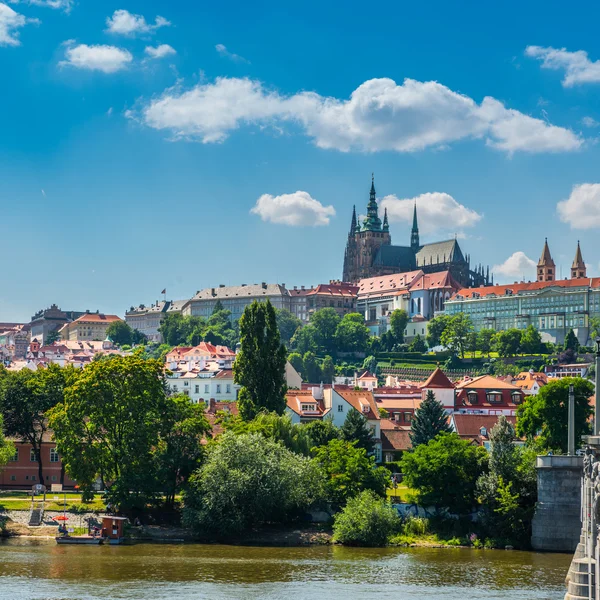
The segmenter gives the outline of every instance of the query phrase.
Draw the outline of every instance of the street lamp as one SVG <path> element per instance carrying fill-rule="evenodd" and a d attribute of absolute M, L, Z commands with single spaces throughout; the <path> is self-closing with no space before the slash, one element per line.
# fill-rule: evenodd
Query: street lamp
<path fill-rule="evenodd" d="M 597 337 L 595 343 L 595 392 L 594 415 L 594 435 L 596 436 L 600 435 L 600 425 L 599 404 L 600 376 L 600 337 Z"/>

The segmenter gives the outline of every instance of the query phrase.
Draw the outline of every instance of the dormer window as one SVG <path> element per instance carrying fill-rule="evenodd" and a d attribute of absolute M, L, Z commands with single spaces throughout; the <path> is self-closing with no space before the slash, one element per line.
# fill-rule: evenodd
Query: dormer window
<path fill-rule="evenodd" d="M 487 397 L 488 402 L 493 403 L 501 403 L 502 401 L 502 395 L 501 393 L 496 391 L 491 391 L 493 392 L 488 392 Z"/>
<path fill-rule="evenodd" d="M 488 434 L 487 429 L 485 426 L 482 426 L 480 429 L 480 436 L 483 437 L 487 437 Z"/>
<path fill-rule="evenodd" d="M 516 405 L 521 403 L 522 399 L 521 393 L 519 392 L 513 392 L 512 395 L 512 402 Z"/>
<path fill-rule="evenodd" d="M 316 412 L 316 404 L 301 403 L 301 410 L 304 412 Z"/>
<path fill-rule="evenodd" d="M 472 404 L 477 404 L 478 402 L 478 395 L 476 391 L 469 391 L 467 394 L 467 398 L 469 403 Z"/>

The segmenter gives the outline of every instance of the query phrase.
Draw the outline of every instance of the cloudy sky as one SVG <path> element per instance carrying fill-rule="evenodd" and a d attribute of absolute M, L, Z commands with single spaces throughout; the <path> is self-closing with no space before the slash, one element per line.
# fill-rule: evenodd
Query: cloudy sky
<path fill-rule="evenodd" d="M 267 281 L 306 286 L 341 276 L 343 253 L 353 205 L 364 215 L 372 171 L 380 203 L 389 210 L 393 243 L 408 244 L 412 204 L 417 201 L 423 242 L 458 236 L 464 251 L 493 268 L 499 281 L 532 278 L 545 236 L 564 277 L 567 273 L 579 238 L 590 273 L 600 275 L 600 249 L 596 242 L 600 225 L 600 44 L 595 25 L 600 9 L 595 3 L 510 2 L 493 14 L 478 3 L 423 3 L 277 2 L 190 3 L 182 1 L 0 0 L 0 221 L 2 225 L 3 283 L 0 287 L 0 321 L 27 319 L 38 309 L 57 301 L 65 309 L 94 309 L 121 314 L 132 304 L 154 302 L 166 286 L 169 298 L 184 298 L 207 286 Z"/>

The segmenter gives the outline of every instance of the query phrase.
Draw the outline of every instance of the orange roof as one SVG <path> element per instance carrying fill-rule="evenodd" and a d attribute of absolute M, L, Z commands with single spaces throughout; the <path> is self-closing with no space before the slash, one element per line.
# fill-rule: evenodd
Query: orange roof
<path fill-rule="evenodd" d="M 454 280 L 449 270 L 445 271 L 437 272 L 425 274 L 416 282 L 410 285 L 410 290 L 420 290 L 444 288 L 451 288 L 457 291 L 460 287 L 459 284 Z"/>
<path fill-rule="evenodd" d="M 350 297 L 352 298 L 357 296 L 359 291 L 359 287 L 355 285 L 347 283 L 332 283 L 328 284 L 320 284 L 315 288 L 307 291 L 306 295 L 324 295 L 333 296 Z"/>
<path fill-rule="evenodd" d="M 376 379 L 378 378 L 367 370 L 363 371 L 365 372 L 357 379 Z"/>
<path fill-rule="evenodd" d="M 410 429 L 398 429 L 400 428 L 388 429 L 382 428 L 381 432 L 382 450 L 387 451 L 393 450 L 398 451 L 402 451 L 410 449 L 412 446 L 410 438 Z"/>
<path fill-rule="evenodd" d="M 336 387 L 334 391 L 359 412 L 368 418 L 380 420 L 379 412 L 373 393 L 366 390 L 357 391 L 351 390 L 343 390 Z M 363 406 L 369 405 L 369 412 L 363 412 Z"/>
<path fill-rule="evenodd" d="M 420 395 L 412 398 L 388 398 L 377 400 L 377 406 L 388 411 L 401 410 L 416 410 L 420 405 L 422 401 Z"/>
<path fill-rule="evenodd" d="M 512 384 L 489 375 L 485 375 L 477 377 L 465 379 L 456 384 L 456 389 L 460 390 L 465 389 L 477 389 L 512 390 L 519 391 L 520 388 Z"/>
<path fill-rule="evenodd" d="M 325 412 L 325 408 L 322 401 L 314 398 L 311 390 L 289 390 L 286 394 L 286 398 L 287 406 L 290 410 L 299 415 L 309 417 L 313 417 L 317 418 L 322 416 Z M 302 410 L 302 404 L 310 404 L 315 406 L 315 411 L 306 411 Z"/>
<path fill-rule="evenodd" d="M 536 382 L 540 387 L 546 385 L 548 382 L 548 376 L 544 373 L 540 373 L 520 372 L 513 380 L 515 385 L 520 388 L 524 390 L 528 390 L 532 388 Z"/>
<path fill-rule="evenodd" d="M 479 436 L 481 427 L 485 427 L 488 432 L 492 429 L 497 422 L 500 415 L 490 415 L 470 414 L 454 413 L 452 417 L 457 433 L 461 436 Z M 516 424 L 516 416 L 506 416 L 506 418 L 514 427 Z"/>
<path fill-rule="evenodd" d="M 454 384 L 450 381 L 443 371 L 438 367 L 430 376 L 425 383 L 420 386 L 423 388 L 441 388 L 445 389 L 454 388 Z"/>
<path fill-rule="evenodd" d="M 510 290 L 509 294 L 517 294 L 521 292 L 531 292 L 553 287 L 568 288 L 585 287 L 600 288 L 600 278 L 581 278 L 577 279 L 567 279 L 544 282 L 524 282 L 509 284 L 480 287 L 478 288 L 462 288 L 450 299 L 455 301 L 458 294 L 464 298 L 472 298 L 473 294 L 477 294 L 481 297 L 492 295 L 503 296 Z"/>
<path fill-rule="evenodd" d="M 72 322 L 77 323 L 90 322 L 92 323 L 103 322 L 109 323 L 122 320 L 121 318 L 115 315 L 106 315 L 102 313 L 87 313 Z"/>
<path fill-rule="evenodd" d="M 375 296 L 405 291 L 408 291 L 410 285 L 423 276 L 423 270 L 418 270 L 409 272 L 368 278 L 359 281 L 359 295 Z"/>

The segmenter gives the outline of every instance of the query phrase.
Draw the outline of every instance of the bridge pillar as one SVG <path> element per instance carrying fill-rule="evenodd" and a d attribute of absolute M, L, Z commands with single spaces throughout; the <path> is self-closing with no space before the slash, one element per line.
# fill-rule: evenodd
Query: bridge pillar
<path fill-rule="evenodd" d="M 581 525 L 581 480 L 583 472 L 583 457 L 558 455 L 556 456 L 537 456 L 537 466 L 538 500 L 532 525 L 532 547 L 536 550 L 563 552 L 574 552 L 577 548 L 580 539 Z"/>

